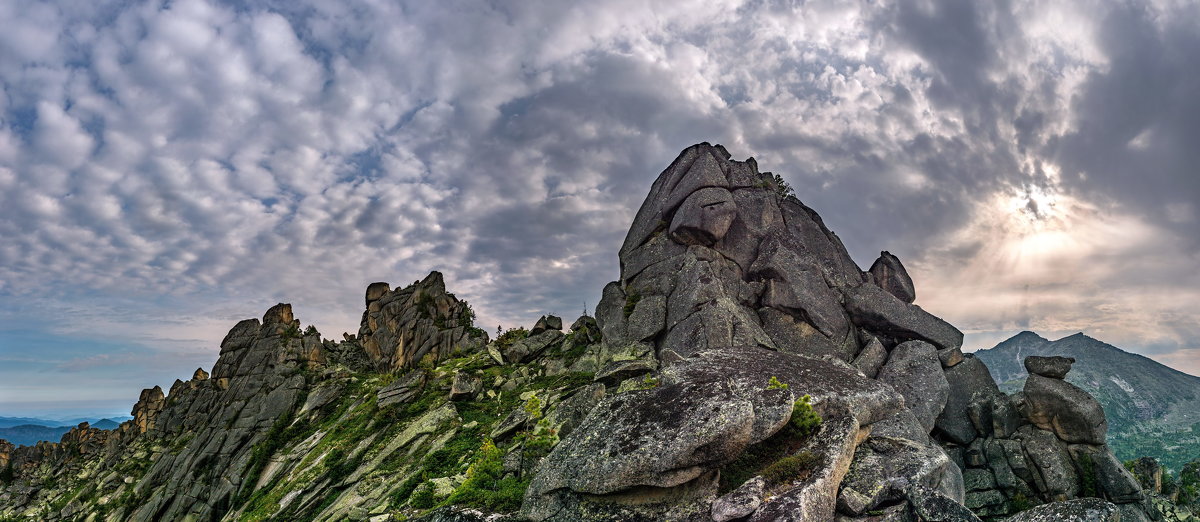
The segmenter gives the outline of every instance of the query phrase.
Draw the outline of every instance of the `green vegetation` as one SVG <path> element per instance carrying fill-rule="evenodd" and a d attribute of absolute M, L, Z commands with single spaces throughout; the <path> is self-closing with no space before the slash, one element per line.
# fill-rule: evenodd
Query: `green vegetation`
<path fill-rule="evenodd" d="M 1099 498 L 1099 492 L 1095 464 L 1090 454 L 1086 453 L 1081 453 L 1077 460 L 1080 478 L 1080 497 L 1092 497 Z"/>
<path fill-rule="evenodd" d="M 1010 501 L 1010 508 L 1012 512 L 1018 512 L 1025 511 L 1036 506 L 1027 496 L 1022 493 L 1018 492 L 1013 495 Z"/>
<path fill-rule="evenodd" d="M 501 512 L 511 512 L 519 509 L 521 500 L 528 485 L 528 480 L 521 480 L 511 476 L 505 477 L 503 473 L 503 452 L 489 440 L 484 443 L 467 472 L 467 479 L 441 504 L 470 507 Z"/>
<path fill-rule="evenodd" d="M 819 465 L 819 458 L 808 450 L 794 455 L 782 458 L 765 468 L 761 473 L 768 482 L 773 485 L 779 485 L 805 479 Z"/>
<path fill-rule="evenodd" d="M 819 464 L 821 458 L 807 451 L 800 451 L 811 436 L 817 432 L 822 421 L 821 417 L 812 408 L 810 403 L 811 397 L 806 395 L 794 403 L 791 417 L 786 425 L 770 438 L 748 448 L 735 460 L 721 469 L 719 491 L 721 495 L 730 491 L 756 475 L 762 475 L 771 483 L 777 485 L 803 479 Z"/>
<path fill-rule="evenodd" d="M 293 323 L 285 327 L 281 334 L 281 341 L 284 342 L 299 338 L 301 333 L 298 324 Z"/>
<path fill-rule="evenodd" d="M 782 382 L 778 380 L 776 376 L 771 376 L 766 389 L 769 390 L 784 390 L 788 389 L 788 384 Z"/>
<path fill-rule="evenodd" d="M 1179 493 L 1177 503 L 1183 505 L 1190 505 L 1200 502 L 1200 459 L 1196 459 L 1191 461 L 1184 465 L 1179 475 L 1177 485 Z"/>
<path fill-rule="evenodd" d="M 795 194 L 793 189 L 788 182 L 782 178 L 782 176 L 776 173 L 777 174 L 773 174 L 777 193 L 780 198 L 795 197 Z"/>
<path fill-rule="evenodd" d="M 502 352 L 517 342 L 528 337 L 528 331 L 522 327 L 508 329 L 495 340 L 496 345 Z"/>
<path fill-rule="evenodd" d="M 793 411 L 788 426 L 796 431 L 796 435 L 802 437 L 812 435 L 818 430 L 822 420 L 821 416 L 814 411 L 810 403 L 811 397 L 805 394 L 801 399 L 796 401 L 793 406 Z"/>

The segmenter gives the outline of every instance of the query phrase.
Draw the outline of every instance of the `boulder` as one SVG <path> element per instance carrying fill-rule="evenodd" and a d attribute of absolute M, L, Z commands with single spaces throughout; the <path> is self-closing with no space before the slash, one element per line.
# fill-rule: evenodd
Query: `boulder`
<path fill-rule="evenodd" d="M 1080 481 L 1070 454 L 1065 444 L 1050 432 L 1029 426 L 1019 429 L 1016 437 L 1021 441 L 1025 454 L 1037 472 L 1034 476 L 1036 487 L 1047 501 L 1060 501 L 1075 497 L 1079 492 Z"/>
<path fill-rule="evenodd" d="M 938 358 L 936 349 L 928 343 L 921 341 L 909 341 L 899 345 L 891 351 L 887 361 L 880 370 L 876 378 L 880 381 L 890 385 L 904 398 L 906 406 L 914 414 L 926 433 L 932 430 L 938 417 L 946 405 L 949 389 L 949 385 Z"/>
<path fill-rule="evenodd" d="M 505 349 L 500 351 L 505 363 L 512 364 L 525 363 L 535 358 L 551 346 L 562 341 L 565 336 L 560 330 L 546 330 L 515 342 Z"/>
<path fill-rule="evenodd" d="M 1053 356 L 1029 356 L 1024 359 L 1024 365 L 1029 373 L 1055 379 L 1064 379 L 1075 360 L 1073 357 Z"/>
<path fill-rule="evenodd" d="M 1097 446 L 1081 444 L 1076 444 L 1069 447 L 1076 468 L 1080 474 L 1091 475 L 1088 480 L 1095 483 L 1100 493 L 1107 499 L 1119 504 L 1141 502 L 1145 497 L 1142 486 L 1132 472 L 1126 469 L 1110 450 L 1105 446 Z"/>
<path fill-rule="evenodd" d="M 926 312 L 918 306 L 901 301 L 874 284 L 862 284 L 846 292 L 846 310 L 855 324 L 868 330 L 903 340 L 923 340 L 933 344 L 939 349 L 951 349 L 961 347 L 963 338 L 961 331 L 941 319 Z"/>
<path fill-rule="evenodd" d="M 875 284 L 881 288 L 905 303 L 913 303 L 915 299 L 915 290 L 913 282 L 898 258 L 887 251 L 882 251 L 879 258 L 873 263 L 869 270 Z"/>
<path fill-rule="evenodd" d="M 992 398 L 1000 393 L 986 366 L 972 355 L 966 355 L 961 363 L 945 370 L 945 377 L 948 383 L 949 391 L 945 407 L 935 422 L 935 427 L 950 440 L 959 444 L 968 444 L 979 434 L 971 420 L 969 411 L 974 405 L 989 404 Z"/>
<path fill-rule="evenodd" d="M 964 497 L 964 478 L 959 469 L 940 448 L 931 443 L 921 444 L 908 440 L 873 435 L 857 448 L 848 472 L 842 481 L 837 500 L 837 508 L 839 512 L 850 515 L 861 515 L 884 504 L 905 499 L 909 489 L 915 485 L 936 490 L 948 498 L 961 503 Z"/>
<path fill-rule="evenodd" d="M 703 492 L 700 483 L 712 480 L 715 471 L 741 454 L 746 447 L 770 437 L 789 421 L 796 396 L 810 394 L 813 406 L 825 419 L 812 451 L 824 453 L 828 466 L 814 473 L 822 501 L 813 501 L 814 494 L 787 497 L 831 517 L 837 488 L 858 439 L 859 426 L 881 419 L 900 409 L 900 401 L 886 385 L 865 378 L 852 369 L 826 361 L 751 347 L 726 347 L 704 351 L 669 366 L 660 373 L 660 386 L 645 390 L 626 392 L 604 398 L 568 436 L 543 460 L 526 494 L 522 514 L 539 521 L 581 501 L 615 501 L 634 489 L 649 486 L 677 491 Z M 767 389 L 772 376 L 789 387 Z"/>
<path fill-rule="evenodd" d="M 455 374 L 452 382 L 449 399 L 453 401 L 463 401 L 473 399 L 477 393 L 481 390 L 482 386 L 481 380 L 466 372 L 460 371 Z"/>
<path fill-rule="evenodd" d="M 763 502 L 767 485 L 765 479 L 760 476 L 756 476 L 732 491 L 720 497 L 712 503 L 711 514 L 713 522 L 725 522 L 746 517 L 755 512 Z"/>
<path fill-rule="evenodd" d="M 1123 520 L 1117 507 L 1113 504 L 1097 498 L 1083 498 L 1045 504 L 1022 512 L 1005 520 L 1005 522 L 1119 522 Z"/>
<path fill-rule="evenodd" d="M 425 384 L 426 376 L 424 370 L 411 370 L 399 376 L 391 383 L 377 390 L 377 404 L 381 407 L 407 403 L 414 399 L 420 392 Z"/>
<path fill-rule="evenodd" d="M 979 518 L 960 502 L 950 498 L 938 491 L 931 488 L 916 486 L 908 491 L 907 499 L 912 507 L 913 514 L 921 521 L 926 522 L 982 522 Z"/>
<path fill-rule="evenodd" d="M 943 349 L 938 351 L 939 361 L 944 368 L 949 368 L 958 364 L 964 360 L 964 356 L 960 348 L 955 348 L 951 349 Z"/>
<path fill-rule="evenodd" d="M 562 320 L 560 317 L 552 315 L 547 315 L 539 318 L 532 329 L 529 334 L 531 336 L 536 335 L 549 330 L 561 331 L 563 326 Z"/>
<path fill-rule="evenodd" d="M 210 377 L 209 373 L 202 368 L 197 368 L 193 375 L 192 380 L 198 382 L 207 381 Z"/>
<path fill-rule="evenodd" d="M 1028 376 L 1023 389 L 1025 415 L 1028 420 L 1042 429 L 1053 431 L 1061 440 L 1072 443 L 1082 443 L 1100 445 L 1105 444 L 1107 425 L 1106 417 L 1100 404 L 1087 392 L 1064 380 L 1046 377 L 1035 373 Z"/>
<path fill-rule="evenodd" d="M 878 339 L 872 336 L 853 361 L 853 366 L 869 378 L 875 378 L 881 368 L 888 357 L 888 353 Z"/>
<path fill-rule="evenodd" d="M 658 362 L 652 358 L 646 359 L 625 359 L 612 361 L 595 373 L 594 380 L 610 387 L 615 387 L 621 382 L 627 379 L 651 373 L 658 369 Z"/>

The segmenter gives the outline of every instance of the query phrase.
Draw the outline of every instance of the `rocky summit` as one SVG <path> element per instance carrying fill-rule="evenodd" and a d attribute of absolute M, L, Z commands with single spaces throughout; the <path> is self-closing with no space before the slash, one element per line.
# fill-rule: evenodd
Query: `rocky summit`
<path fill-rule="evenodd" d="M 211 374 L 199 369 L 190 380 L 142 392 L 129 420 L 113 431 L 78 426 L 57 442 L 18 447 L 0 441 L 0 517 L 22 520 L 264 520 L 797 521 L 1160 520 L 1140 483 L 1106 447 L 1107 423 L 1099 403 L 1069 380 L 1070 359 L 1030 358 L 1024 388 L 1010 395 L 999 390 L 982 360 L 961 352 L 962 332 L 914 303 L 918 293 L 899 258 L 885 251 L 866 272 L 854 263 L 837 236 L 773 174 L 759 171 L 755 160 L 735 161 L 723 147 L 704 143 L 687 148 L 656 178 L 619 251 L 620 279 L 605 286 L 595 317 L 580 317 L 564 332 L 562 318 L 549 316 L 491 339 L 473 326 L 471 306 L 446 291 L 440 273 L 395 291 L 385 282 L 368 286 L 360 331 L 335 342 L 300 324 L 286 303 L 236 325 L 225 338 Z"/>

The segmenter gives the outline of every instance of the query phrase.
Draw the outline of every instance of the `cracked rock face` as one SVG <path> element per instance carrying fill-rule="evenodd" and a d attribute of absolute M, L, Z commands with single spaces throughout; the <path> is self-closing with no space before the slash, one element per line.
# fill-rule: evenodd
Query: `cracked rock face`
<path fill-rule="evenodd" d="M 982 361 L 961 352 L 963 333 L 915 304 L 914 284 L 897 256 L 884 251 L 867 272 L 862 271 L 816 213 L 793 196 L 781 193 L 772 174 L 759 172 L 755 160 L 737 161 L 722 147 L 705 143 L 689 147 L 655 180 L 620 249 L 621 278 L 607 285 L 595 312 L 604 338 L 598 380 L 611 388 L 631 374 L 652 384 L 647 389 L 610 393 L 538 467 L 521 512 L 534 520 L 872 520 L 879 512 L 898 520 L 973 520 L 1010 514 L 1013 497 L 1049 502 L 1071 499 L 1081 491 L 1076 465 L 1090 458 L 1105 496 L 1126 509 L 1137 509 L 1138 491 L 1113 467 L 1103 440 L 1103 412 L 1089 408 L 1096 401 L 1063 388 L 1067 361 L 1030 361 L 1031 377 L 1023 398 L 1001 394 Z M 808 394 L 823 420 L 818 431 L 786 455 L 812 452 L 814 466 L 806 476 L 781 484 L 763 483 L 763 474 L 719 492 L 716 483 L 723 467 L 779 432 L 789 419 L 791 401 Z"/>

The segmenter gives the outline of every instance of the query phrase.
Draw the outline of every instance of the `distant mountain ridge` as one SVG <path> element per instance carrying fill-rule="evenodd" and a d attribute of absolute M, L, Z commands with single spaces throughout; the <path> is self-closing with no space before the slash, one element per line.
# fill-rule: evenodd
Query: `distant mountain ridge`
<path fill-rule="evenodd" d="M 58 442 L 63 435 L 79 424 L 78 422 L 71 425 L 48 425 L 29 423 L 25 423 L 9 426 L 0 427 L 0 439 L 6 440 L 16 445 L 33 446 L 39 441 Z M 83 420 L 79 422 L 89 422 L 91 428 L 110 430 L 118 427 L 119 423 L 111 419 L 105 418 L 92 422 Z M 48 422 L 41 419 L 25 419 L 40 422 Z M 3 418 L 8 421 L 15 418 Z"/>
<path fill-rule="evenodd" d="M 1183 463 L 1200 456 L 1200 378 L 1173 369 L 1144 356 L 1129 352 L 1080 333 L 1052 341 L 1025 330 L 990 349 L 976 351 L 975 355 L 987 365 L 993 377 L 1002 390 L 1010 393 L 1020 391 L 1028 374 L 1022 363 L 1025 357 L 1056 355 L 1074 357 L 1076 361 L 1066 379 L 1096 397 L 1104 408 L 1109 425 L 1109 444 L 1121 459 L 1130 459 L 1142 456 L 1153 456 L 1177 471 Z"/>
<path fill-rule="evenodd" d="M 82 422 L 87 422 L 94 427 L 98 427 L 97 424 L 107 420 L 118 424 L 123 421 L 132 419 L 132 417 L 127 415 L 107 416 L 96 415 L 63 419 L 55 418 L 29 417 L 16 417 L 0 416 L 0 428 L 6 428 L 24 425 L 36 425 L 50 427 L 58 427 L 62 426 L 73 427 Z"/>

